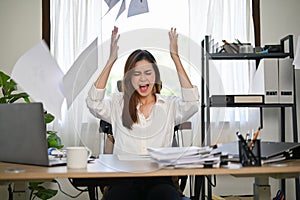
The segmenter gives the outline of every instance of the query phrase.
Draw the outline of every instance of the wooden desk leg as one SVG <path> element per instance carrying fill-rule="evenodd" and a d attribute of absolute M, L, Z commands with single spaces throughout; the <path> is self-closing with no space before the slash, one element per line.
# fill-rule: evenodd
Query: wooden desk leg
<path fill-rule="evenodd" d="M 267 177 L 255 177 L 255 182 L 253 186 L 254 200 L 260 200 L 271 199 L 271 194 L 269 182 L 269 177 L 265 176 Z"/>

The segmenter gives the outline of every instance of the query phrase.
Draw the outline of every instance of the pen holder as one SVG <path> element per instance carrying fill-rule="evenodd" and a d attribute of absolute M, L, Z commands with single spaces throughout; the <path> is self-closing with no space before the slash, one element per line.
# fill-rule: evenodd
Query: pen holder
<path fill-rule="evenodd" d="M 261 166 L 261 149 L 260 140 L 257 140 L 253 141 L 252 149 L 250 146 L 251 142 L 252 141 L 248 141 L 245 143 L 239 140 L 238 144 L 239 146 L 239 156 L 240 162 L 242 165 L 243 166 Z"/>

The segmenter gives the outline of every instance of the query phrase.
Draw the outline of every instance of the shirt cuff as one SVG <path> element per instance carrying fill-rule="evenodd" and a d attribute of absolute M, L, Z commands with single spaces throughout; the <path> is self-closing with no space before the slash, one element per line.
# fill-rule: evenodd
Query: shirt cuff
<path fill-rule="evenodd" d="M 104 99 L 106 89 L 100 89 L 96 88 L 94 84 L 93 84 L 88 93 L 88 95 L 91 99 L 91 100 L 95 101 Z"/>
<path fill-rule="evenodd" d="M 198 101 L 199 99 L 199 92 L 197 86 L 194 85 L 192 88 L 181 88 L 182 93 L 182 97 L 183 101 L 189 102 L 194 101 Z"/>

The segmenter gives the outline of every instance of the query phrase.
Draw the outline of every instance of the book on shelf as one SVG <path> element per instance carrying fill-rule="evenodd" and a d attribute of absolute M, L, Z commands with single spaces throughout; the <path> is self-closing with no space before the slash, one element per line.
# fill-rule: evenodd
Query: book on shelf
<path fill-rule="evenodd" d="M 264 102 L 264 95 L 213 95 L 209 98 L 210 100 L 210 105 L 227 105 L 244 104 L 263 104 Z"/>

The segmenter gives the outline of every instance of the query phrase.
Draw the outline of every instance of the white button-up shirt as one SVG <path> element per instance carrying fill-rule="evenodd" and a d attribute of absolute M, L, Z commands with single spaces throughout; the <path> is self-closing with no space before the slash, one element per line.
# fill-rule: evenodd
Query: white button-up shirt
<path fill-rule="evenodd" d="M 112 125 L 112 129 L 115 141 L 113 154 L 133 154 L 142 155 L 147 154 L 147 147 L 169 147 L 172 145 L 174 129 L 175 125 L 177 125 L 188 120 L 193 115 L 198 111 L 199 95 L 197 87 L 189 88 L 182 88 L 182 98 L 174 96 L 164 96 L 160 94 L 156 94 L 156 102 L 152 108 L 150 115 L 147 119 L 143 118 L 140 112 L 139 117 L 140 123 L 134 123 L 131 130 L 123 126 L 122 121 L 123 99 L 123 93 L 115 93 L 105 96 L 105 89 L 98 89 L 93 85 L 89 91 L 86 101 L 88 107 L 91 113 L 98 118 L 108 122 Z"/>

